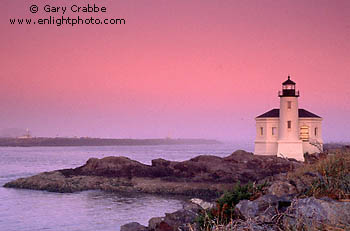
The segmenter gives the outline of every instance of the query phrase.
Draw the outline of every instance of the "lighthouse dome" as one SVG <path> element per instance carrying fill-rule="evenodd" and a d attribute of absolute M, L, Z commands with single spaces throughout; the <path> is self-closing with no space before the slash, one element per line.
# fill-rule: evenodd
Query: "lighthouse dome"
<path fill-rule="evenodd" d="M 284 85 L 295 85 L 296 83 L 290 79 L 290 76 L 288 76 L 288 79 L 281 84 Z"/>

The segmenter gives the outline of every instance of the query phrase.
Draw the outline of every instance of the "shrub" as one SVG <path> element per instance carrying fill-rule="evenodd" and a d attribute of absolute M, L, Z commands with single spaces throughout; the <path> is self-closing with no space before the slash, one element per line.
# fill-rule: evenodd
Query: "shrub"
<path fill-rule="evenodd" d="M 224 193 L 221 197 L 217 199 L 216 203 L 217 207 L 210 210 L 204 211 L 197 219 L 197 221 L 202 230 L 210 230 L 215 225 L 225 225 L 227 224 L 238 216 L 235 211 L 235 205 L 239 203 L 240 200 L 254 199 L 260 196 L 266 188 L 267 184 L 266 182 L 262 184 L 257 185 L 254 183 L 249 183 L 242 186 L 239 182 L 234 185 L 233 189 Z"/>

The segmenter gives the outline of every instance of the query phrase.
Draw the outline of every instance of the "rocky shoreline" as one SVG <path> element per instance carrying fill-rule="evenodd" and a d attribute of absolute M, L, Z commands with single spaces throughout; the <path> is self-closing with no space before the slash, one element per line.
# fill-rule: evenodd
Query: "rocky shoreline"
<path fill-rule="evenodd" d="M 198 218 L 204 214 L 220 214 L 224 211 L 224 207 L 220 207 L 219 200 L 225 196 L 224 192 L 233 189 L 235 184 L 239 181 L 243 185 L 249 182 L 254 182 L 254 187 L 263 182 L 267 182 L 261 190 L 251 195 L 246 199 L 239 199 L 230 210 L 234 216 L 229 223 L 213 224 L 209 230 L 252 230 L 256 231 L 303 230 L 350 230 L 350 148 L 345 148 L 337 151 L 332 154 L 326 153 L 308 156 L 305 163 L 301 163 L 294 160 L 280 158 L 275 156 L 257 156 L 247 152 L 239 150 L 226 157 L 203 155 L 181 162 L 158 159 L 153 160 L 150 166 L 125 157 L 108 157 L 101 159 L 91 158 L 81 167 L 41 173 L 32 177 L 22 178 L 6 183 L 3 187 L 31 189 L 58 192 L 74 192 L 86 190 L 100 190 L 124 193 L 145 193 L 175 195 L 184 195 L 188 197 L 196 197 L 202 199 L 193 199 L 184 205 L 180 210 L 150 219 L 147 227 L 134 222 L 123 225 L 120 231 L 141 231 L 204 230 L 199 227 Z M 208 221 L 217 222 L 219 216 Z"/>
<path fill-rule="evenodd" d="M 250 195 L 245 199 L 240 199 L 245 187 L 239 187 L 222 195 L 214 202 L 206 202 L 200 199 L 192 199 L 179 210 L 173 213 L 168 213 L 163 217 L 156 217 L 149 220 L 148 226 L 144 226 L 134 222 L 123 225 L 120 231 L 167 231 L 176 230 L 197 231 L 201 230 L 224 231 L 255 231 L 308 230 L 312 231 L 321 230 L 346 231 L 350 230 L 350 147 L 343 148 L 312 155 L 306 155 L 306 163 L 293 171 L 278 174 L 268 178 L 268 184 L 264 184 L 265 188 Z M 226 212 L 230 214 L 229 220 L 224 221 Z M 203 217 L 207 221 L 203 228 Z"/>
<path fill-rule="evenodd" d="M 350 202 L 341 202 L 326 198 L 317 198 L 313 197 L 305 198 L 297 198 L 281 196 L 277 196 L 273 194 L 267 194 L 253 201 L 247 200 L 240 201 L 235 207 L 235 212 L 240 216 L 233 221 L 226 225 L 214 225 L 211 230 L 226 231 L 261 231 L 302 230 L 311 231 L 324 230 L 345 231 L 350 230 Z M 177 230 L 190 231 L 203 230 L 198 226 L 197 219 L 201 214 L 211 208 L 215 207 L 215 203 L 208 203 L 198 199 L 192 199 L 179 210 L 172 213 L 167 213 L 162 217 L 154 217 L 149 220 L 148 226 L 144 226 L 136 222 L 132 222 L 121 226 L 121 231 L 168 231 Z M 206 204 L 211 204 L 212 207 L 202 206 Z"/>
<path fill-rule="evenodd" d="M 207 155 L 198 156 L 189 160 L 180 162 L 161 159 L 152 160 L 152 165 L 147 165 L 125 157 L 106 157 L 102 159 L 90 158 L 85 165 L 74 169 L 65 169 L 41 173 L 37 175 L 12 181 L 5 184 L 4 187 L 42 190 L 65 193 L 89 190 L 101 190 L 105 191 L 135 193 L 139 192 L 157 194 L 164 194 L 193 196 L 203 198 L 215 198 L 237 182 L 245 183 L 250 182 L 257 182 L 269 177 L 298 168 L 301 164 L 298 162 L 272 156 L 257 156 L 241 150 L 239 150 L 224 158 Z"/>

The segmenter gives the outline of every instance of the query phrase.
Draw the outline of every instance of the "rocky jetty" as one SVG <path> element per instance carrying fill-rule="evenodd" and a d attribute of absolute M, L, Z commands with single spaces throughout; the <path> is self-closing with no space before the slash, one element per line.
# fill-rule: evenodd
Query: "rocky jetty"
<path fill-rule="evenodd" d="M 215 156 L 203 155 L 181 162 L 158 159 L 152 160 L 152 165 L 147 165 L 125 157 L 108 157 L 101 159 L 92 158 L 88 160 L 86 164 L 80 167 L 73 169 L 66 169 L 49 172 L 45 172 L 31 177 L 18 179 L 5 184 L 4 187 L 21 188 L 39 190 L 45 190 L 55 192 L 73 192 L 87 190 L 99 190 L 121 192 L 138 192 L 162 194 L 173 194 L 184 195 L 208 198 L 215 198 L 217 195 L 230 188 L 237 182 L 246 183 L 250 181 L 255 182 L 278 174 L 287 172 L 299 167 L 301 163 L 291 160 L 281 158 L 274 156 L 257 156 L 241 150 L 239 150 L 224 158 Z"/>

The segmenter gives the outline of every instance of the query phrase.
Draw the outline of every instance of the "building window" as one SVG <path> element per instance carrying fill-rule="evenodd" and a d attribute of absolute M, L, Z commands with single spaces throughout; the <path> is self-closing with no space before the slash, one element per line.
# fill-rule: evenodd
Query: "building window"
<path fill-rule="evenodd" d="M 318 135 L 318 128 L 316 127 L 314 131 L 316 138 Z"/>
<path fill-rule="evenodd" d="M 272 134 L 273 136 L 276 135 L 276 130 L 277 128 L 276 127 L 272 127 Z"/>
<path fill-rule="evenodd" d="M 301 140 L 306 142 L 309 141 L 309 127 L 307 126 L 301 126 L 300 129 L 300 138 Z"/>
<path fill-rule="evenodd" d="M 260 127 L 260 133 L 262 137 L 263 135 L 263 127 Z"/>
<path fill-rule="evenodd" d="M 288 106 L 288 109 L 291 109 L 292 102 L 290 101 L 287 102 Z"/>
<path fill-rule="evenodd" d="M 291 121 L 287 121 L 288 130 L 289 129 L 291 129 Z"/>

